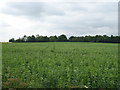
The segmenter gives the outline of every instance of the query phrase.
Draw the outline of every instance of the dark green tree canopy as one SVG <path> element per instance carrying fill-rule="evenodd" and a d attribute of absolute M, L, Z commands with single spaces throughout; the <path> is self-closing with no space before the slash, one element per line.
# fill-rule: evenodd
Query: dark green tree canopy
<path fill-rule="evenodd" d="M 87 36 L 81 36 L 75 37 L 77 36 L 72 36 L 67 39 L 67 36 L 63 34 L 59 36 L 57 36 L 59 37 L 55 36 L 46 37 L 48 36 L 43 36 L 35 35 L 37 36 L 31 35 L 33 36 L 27 36 L 25 35 L 21 38 L 15 40 L 14 38 L 10 39 L 9 42 L 96 42 L 111 43 L 120 43 L 120 36 L 112 36 L 114 35 L 109 36 L 105 35 L 101 36 L 103 35 L 89 36 L 91 35 Z"/>
<path fill-rule="evenodd" d="M 66 35 L 62 34 L 63 35 L 58 36 L 58 41 L 61 42 L 67 42 L 68 41 Z"/>
<path fill-rule="evenodd" d="M 8 41 L 10 42 L 15 42 L 15 39 L 13 38 Z"/>
<path fill-rule="evenodd" d="M 57 42 L 58 40 L 57 36 L 50 36 L 49 39 L 50 42 Z"/>

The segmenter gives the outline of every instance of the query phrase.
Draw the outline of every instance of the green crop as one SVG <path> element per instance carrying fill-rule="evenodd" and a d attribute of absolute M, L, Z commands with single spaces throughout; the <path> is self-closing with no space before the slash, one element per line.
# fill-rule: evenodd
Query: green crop
<path fill-rule="evenodd" d="M 2 74 L 3 88 L 22 88 L 20 87 L 27 88 L 117 88 L 118 86 L 117 81 L 118 83 L 118 44 L 102 43 L 90 43 L 70 42 L 47 42 L 45 43 L 13 43 L 3 44 L 2 65 Z"/>

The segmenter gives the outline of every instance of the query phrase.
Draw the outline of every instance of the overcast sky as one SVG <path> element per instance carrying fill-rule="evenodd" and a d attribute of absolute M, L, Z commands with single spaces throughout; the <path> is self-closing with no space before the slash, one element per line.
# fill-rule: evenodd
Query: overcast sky
<path fill-rule="evenodd" d="M 50 36 L 56 35 L 58 36 L 62 34 L 64 34 L 68 36 L 76 36 L 95 35 L 118 35 L 118 3 L 116 2 L 35 2 L 16 2 L 12 1 L 14 2 L 5 2 L 0 4 L 0 41 L 8 41 L 11 37 L 16 38 L 16 39 L 25 35 L 29 36 L 30 35 L 37 35 L 37 34 L 45 36 L 45 35 Z"/>

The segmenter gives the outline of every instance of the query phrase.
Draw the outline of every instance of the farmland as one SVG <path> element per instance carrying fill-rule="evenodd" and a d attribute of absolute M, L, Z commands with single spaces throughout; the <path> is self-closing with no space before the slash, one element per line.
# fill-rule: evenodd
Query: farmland
<path fill-rule="evenodd" d="M 3 52 L 2 57 L 2 72 L 3 70 L 2 76 L 3 86 L 4 88 L 8 87 L 15 88 L 22 88 L 20 87 L 27 88 L 115 88 L 117 87 L 118 71 L 118 44 L 104 43 L 97 43 L 67 42 L 45 42 L 43 43 L 14 43 L 2 44 L 2 48 Z"/>

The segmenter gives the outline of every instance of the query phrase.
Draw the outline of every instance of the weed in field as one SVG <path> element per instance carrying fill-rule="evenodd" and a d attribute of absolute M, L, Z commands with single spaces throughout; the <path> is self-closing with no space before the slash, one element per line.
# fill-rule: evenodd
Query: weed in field
<path fill-rule="evenodd" d="M 23 82 L 18 78 L 10 78 L 5 82 L 3 82 L 3 88 L 27 88 L 28 87 L 28 83 Z"/>

